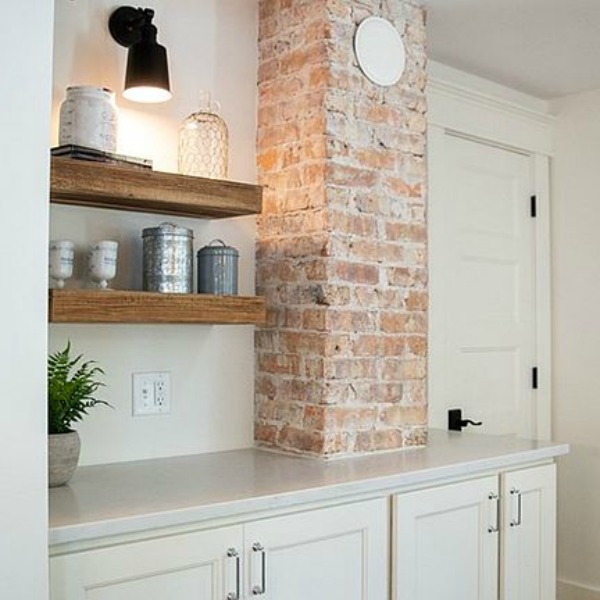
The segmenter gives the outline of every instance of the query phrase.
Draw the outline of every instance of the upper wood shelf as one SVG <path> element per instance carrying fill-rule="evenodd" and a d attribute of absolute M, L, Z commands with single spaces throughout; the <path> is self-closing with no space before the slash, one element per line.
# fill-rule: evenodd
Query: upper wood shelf
<path fill-rule="evenodd" d="M 223 218 L 260 213 L 262 204 L 262 187 L 255 185 L 132 168 L 67 158 L 51 157 L 51 170 L 50 196 L 53 203 L 190 217 Z"/>

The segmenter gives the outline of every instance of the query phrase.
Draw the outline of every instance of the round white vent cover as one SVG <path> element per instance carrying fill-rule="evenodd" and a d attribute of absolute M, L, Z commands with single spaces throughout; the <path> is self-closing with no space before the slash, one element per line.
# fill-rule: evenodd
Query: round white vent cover
<path fill-rule="evenodd" d="M 391 86 L 398 82 L 404 72 L 406 64 L 406 54 L 405 47 L 400 34 L 391 22 L 383 18 L 377 17 L 368 17 L 361 22 L 357 28 L 354 39 L 355 54 L 360 68 L 366 77 L 373 82 L 382 86 Z"/>

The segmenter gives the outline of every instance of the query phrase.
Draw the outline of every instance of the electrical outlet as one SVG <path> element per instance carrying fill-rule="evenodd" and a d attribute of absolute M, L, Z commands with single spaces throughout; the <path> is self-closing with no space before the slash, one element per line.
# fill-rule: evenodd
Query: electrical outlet
<path fill-rule="evenodd" d="M 166 372 L 156 372 L 152 373 L 133 373 L 133 416 L 158 415 L 170 413 L 170 373 Z"/>

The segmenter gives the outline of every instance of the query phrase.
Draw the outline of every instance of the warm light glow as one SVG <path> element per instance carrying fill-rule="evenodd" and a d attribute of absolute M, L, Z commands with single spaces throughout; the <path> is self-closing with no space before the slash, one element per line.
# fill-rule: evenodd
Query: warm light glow
<path fill-rule="evenodd" d="M 123 96 L 130 101 L 145 103 L 160 103 L 169 100 L 172 96 L 171 92 L 162 88 L 147 86 L 137 86 L 123 90 Z"/>

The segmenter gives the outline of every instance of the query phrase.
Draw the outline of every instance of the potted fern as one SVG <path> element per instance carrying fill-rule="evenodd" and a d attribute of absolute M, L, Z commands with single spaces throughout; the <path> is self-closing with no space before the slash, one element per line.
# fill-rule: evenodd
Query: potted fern
<path fill-rule="evenodd" d="M 97 390 L 105 384 L 97 378 L 105 373 L 94 361 L 82 362 L 82 355 L 72 358 L 70 341 L 64 350 L 51 354 L 48 359 L 48 430 L 49 438 L 48 445 L 49 487 L 55 487 L 66 484 L 73 475 L 78 465 L 80 450 L 80 439 L 78 433 L 72 429 L 73 424 L 81 420 L 87 413 L 88 409 L 100 404 L 109 404 L 95 397 Z"/>

